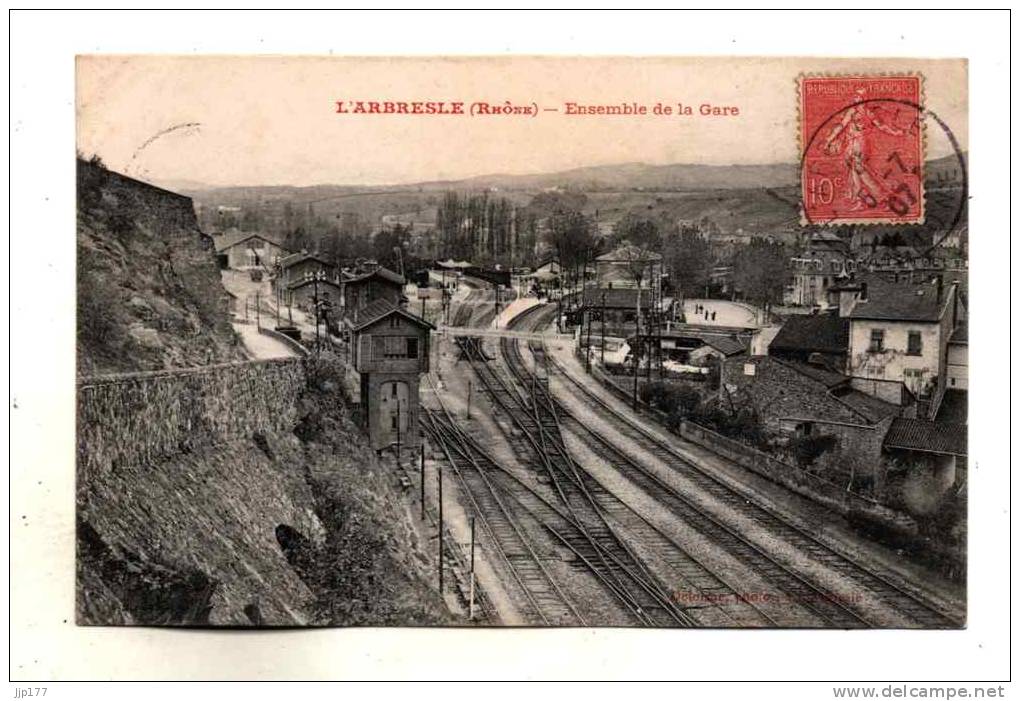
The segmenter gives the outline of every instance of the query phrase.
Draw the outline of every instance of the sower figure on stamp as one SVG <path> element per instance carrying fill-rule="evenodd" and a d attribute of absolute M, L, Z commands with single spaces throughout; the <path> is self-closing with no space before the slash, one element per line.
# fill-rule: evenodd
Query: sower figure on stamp
<path fill-rule="evenodd" d="M 848 185 L 847 198 L 854 202 L 851 211 L 861 210 L 867 203 L 873 207 L 877 201 L 892 193 L 869 168 L 867 164 L 870 154 L 868 150 L 867 135 L 873 127 L 893 136 L 902 136 L 903 130 L 884 122 L 877 112 L 864 102 L 866 90 L 858 89 L 853 100 L 853 105 L 847 109 L 840 123 L 831 130 L 822 148 L 828 155 L 837 155 L 840 151 L 838 140 L 843 135 L 842 152 L 848 175 Z"/>

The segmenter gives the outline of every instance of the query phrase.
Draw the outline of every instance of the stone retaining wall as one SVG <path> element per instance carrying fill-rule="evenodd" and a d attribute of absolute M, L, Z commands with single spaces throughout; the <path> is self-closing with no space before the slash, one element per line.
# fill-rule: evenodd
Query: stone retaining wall
<path fill-rule="evenodd" d="M 898 533 L 912 535 L 917 533 L 918 525 L 912 517 L 876 501 L 849 491 L 838 485 L 690 421 L 682 420 L 679 431 L 680 436 L 729 460 L 752 472 L 783 486 L 818 503 L 823 504 L 845 516 L 861 517 Z M 602 384 L 628 403 L 632 401 L 631 393 L 594 365 L 592 375 Z M 639 401 L 638 411 L 665 425 L 666 415 Z"/>
<path fill-rule="evenodd" d="M 297 400 L 306 387 L 306 377 L 303 358 L 218 364 L 189 369 L 132 373 L 80 379 L 77 390 L 77 450 L 79 483 L 121 466 L 151 463 L 204 446 L 224 443 L 256 434 L 291 429 L 296 422 Z"/>
<path fill-rule="evenodd" d="M 917 533 L 917 524 L 910 516 L 890 508 L 876 501 L 849 491 L 834 483 L 819 477 L 690 421 L 681 420 L 679 432 L 680 436 L 725 458 L 759 475 L 784 486 L 816 502 L 823 504 L 845 516 L 863 517 L 901 533 L 912 534 Z"/>

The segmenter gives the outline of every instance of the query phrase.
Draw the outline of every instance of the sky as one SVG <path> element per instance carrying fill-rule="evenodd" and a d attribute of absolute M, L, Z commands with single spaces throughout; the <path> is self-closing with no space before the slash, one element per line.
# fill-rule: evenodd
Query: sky
<path fill-rule="evenodd" d="M 618 57 L 382 58 L 181 56 L 88 56 L 79 56 L 76 67 L 77 149 L 87 156 L 98 154 L 110 168 L 142 179 L 218 185 L 389 185 L 497 174 L 543 173 L 585 166 L 640 162 L 652 164 L 690 163 L 719 165 L 798 162 L 796 77 L 803 73 L 857 74 L 919 72 L 924 76 L 924 106 L 949 126 L 964 151 L 967 146 L 967 63 L 962 60 L 787 58 L 634 58 Z M 337 100 L 350 109 L 353 101 L 418 101 L 478 103 L 535 107 L 535 115 L 460 115 L 337 114 Z M 645 105 L 648 115 L 566 115 L 567 102 L 588 105 Z M 930 119 L 927 128 L 927 156 L 933 159 L 953 152 L 946 135 Z M 725 116 L 699 114 L 703 104 L 738 109 Z M 673 108 L 673 115 L 653 114 L 657 103 Z M 692 116 L 676 115 L 678 103 L 693 108 Z"/>

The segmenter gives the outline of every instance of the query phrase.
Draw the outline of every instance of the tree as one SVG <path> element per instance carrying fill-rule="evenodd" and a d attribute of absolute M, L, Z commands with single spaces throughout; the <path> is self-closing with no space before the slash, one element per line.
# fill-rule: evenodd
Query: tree
<path fill-rule="evenodd" d="M 656 263 L 661 267 L 662 257 L 656 252 L 661 249 L 662 239 L 659 227 L 653 220 L 629 215 L 618 223 L 614 232 L 617 238 L 622 239 L 622 245 L 617 250 L 627 264 L 628 271 L 635 283 L 637 289 L 636 302 L 636 342 L 633 354 L 634 362 L 633 403 L 636 409 L 638 397 L 638 350 L 641 346 L 641 329 L 642 285 L 645 277 L 653 277 Z M 651 372 L 651 354 L 648 352 L 648 375 L 650 380 Z M 652 278 L 649 282 L 654 295 L 656 284 Z M 648 307 L 657 314 L 654 300 Z M 661 362 L 661 349 L 659 355 Z"/>
<path fill-rule="evenodd" d="M 713 261 L 710 244 L 695 227 L 684 227 L 667 236 L 663 249 L 666 266 L 670 274 L 670 280 L 675 291 L 682 292 L 686 297 L 694 296 L 708 284 Z"/>
<path fill-rule="evenodd" d="M 789 254 L 782 244 L 761 239 L 753 239 L 750 243 L 737 251 L 734 257 L 734 270 L 733 274 L 735 286 L 743 292 L 745 298 L 765 308 L 773 304 L 781 302 L 784 290 L 789 278 Z"/>
<path fill-rule="evenodd" d="M 398 224 L 392 228 L 381 229 L 372 238 L 373 257 L 382 265 L 394 271 L 401 271 L 401 262 L 407 258 L 406 244 L 410 233 L 410 228 Z"/>
<path fill-rule="evenodd" d="M 578 269 L 589 261 L 595 242 L 595 234 L 590 220 L 579 211 L 568 211 L 551 216 L 548 221 L 547 239 L 550 246 L 556 253 L 562 270 L 567 272 L 568 286 L 576 283 L 578 277 Z"/>
<path fill-rule="evenodd" d="M 293 229 L 287 231 L 284 242 L 284 248 L 293 252 L 298 252 L 304 250 L 311 250 L 312 246 L 311 238 L 303 227 L 298 226 Z"/>

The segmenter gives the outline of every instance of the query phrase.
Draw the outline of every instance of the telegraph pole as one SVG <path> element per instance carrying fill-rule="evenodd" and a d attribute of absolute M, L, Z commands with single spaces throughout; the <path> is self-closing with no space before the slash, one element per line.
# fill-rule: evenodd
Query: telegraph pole
<path fill-rule="evenodd" d="M 472 382 L 469 378 L 468 383 L 467 408 L 466 418 L 469 420 L 471 419 L 471 410 L 472 388 Z"/>
<path fill-rule="evenodd" d="M 439 583 L 439 592 L 442 597 L 443 591 L 443 508 L 442 485 L 442 472 L 441 467 L 437 467 L 439 526 L 438 524 L 439 542 L 438 575 Z"/>
<path fill-rule="evenodd" d="M 603 366 L 603 371 L 605 368 L 605 342 L 606 320 L 606 306 L 605 304 L 606 294 L 604 290 L 601 294 L 601 362 Z"/>
<path fill-rule="evenodd" d="M 397 457 L 397 464 L 400 465 L 401 451 L 401 408 L 399 396 L 397 397 L 397 435 L 396 439 Z"/>
<path fill-rule="evenodd" d="M 586 370 L 588 374 L 591 374 L 591 350 L 590 346 L 591 338 L 591 329 L 592 323 L 590 306 L 586 304 L 585 315 L 587 319 L 586 351 Z"/>
<path fill-rule="evenodd" d="M 475 518 L 473 515 L 470 520 L 470 583 L 469 606 L 469 620 L 473 620 L 474 616 L 475 595 Z"/>
<path fill-rule="evenodd" d="M 420 457 L 420 508 L 421 512 L 420 517 L 423 523 L 425 519 L 425 446 L 423 442 L 421 446 Z"/>
<path fill-rule="evenodd" d="M 276 307 L 276 324 L 277 330 L 281 325 L 280 307 L 281 303 L 280 298 L 280 293 L 279 284 L 275 285 Z"/>

